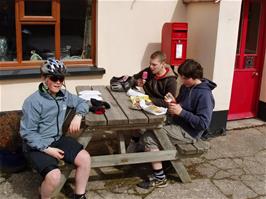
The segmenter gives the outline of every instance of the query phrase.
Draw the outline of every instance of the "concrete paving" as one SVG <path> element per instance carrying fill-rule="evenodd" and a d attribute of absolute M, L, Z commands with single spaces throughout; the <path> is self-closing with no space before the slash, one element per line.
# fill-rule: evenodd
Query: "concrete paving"
<path fill-rule="evenodd" d="M 135 186 L 144 176 L 150 172 L 150 168 L 149 164 L 143 164 L 131 166 L 111 167 L 99 169 L 93 169 L 90 178 L 87 189 L 87 197 L 95 199 L 158 199 L 166 198 L 171 199 L 248 199 L 266 199 L 266 126 L 264 122 L 260 125 L 254 125 L 249 128 L 245 126 L 239 129 L 237 125 L 233 128 L 227 131 L 227 135 L 215 138 L 209 141 L 211 146 L 208 152 L 199 158 L 193 158 L 185 159 L 184 162 L 192 178 L 192 182 L 187 184 L 181 183 L 178 177 L 174 172 L 170 164 L 166 162 L 164 166 L 169 179 L 169 185 L 165 188 L 144 190 Z M 29 171 L 25 171 L 17 174 L 1 174 L 0 179 L 0 188 L 1 198 L 13 199 L 32 198 L 37 198 L 38 191 L 37 190 L 41 180 L 39 176 Z M 57 198 L 70 198 L 73 188 L 74 179 L 72 177 L 64 187 L 61 195 Z"/>

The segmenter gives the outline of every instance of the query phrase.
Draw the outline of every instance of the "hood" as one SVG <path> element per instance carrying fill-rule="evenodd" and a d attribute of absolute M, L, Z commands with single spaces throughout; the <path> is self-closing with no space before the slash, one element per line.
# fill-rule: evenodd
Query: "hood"
<path fill-rule="evenodd" d="M 170 65 L 166 64 L 165 68 L 167 69 L 165 70 L 169 70 L 167 74 L 166 73 L 166 77 L 173 77 L 177 78 L 177 76 L 173 71 L 173 70 Z"/>
<path fill-rule="evenodd" d="M 203 82 L 199 84 L 194 88 L 201 89 L 205 89 L 212 90 L 218 86 L 213 82 L 211 80 L 205 79 L 200 80 Z"/>
<path fill-rule="evenodd" d="M 160 80 L 158 79 L 163 79 L 171 77 L 173 77 L 177 79 L 177 76 L 173 71 L 170 65 L 166 64 L 165 66 L 166 72 L 164 75 L 157 77 L 157 76 L 153 74 L 153 77 L 155 77 L 155 79 Z M 150 73 L 152 73 L 151 70 Z"/>

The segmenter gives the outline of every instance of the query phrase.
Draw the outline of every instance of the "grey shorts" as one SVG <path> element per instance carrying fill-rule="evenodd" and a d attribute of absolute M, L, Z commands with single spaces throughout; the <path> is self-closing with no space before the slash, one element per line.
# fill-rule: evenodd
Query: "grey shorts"
<path fill-rule="evenodd" d="M 183 129 L 179 126 L 176 126 L 175 131 L 166 132 L 170 140 L 174 145 L 175 143 L 176 142 L 181 141 L 185 143 L 193 143 L 197 141 L 195 138 L 191 137 L 189 133 L 188 133 Z M 152 130 L 148 130 L 142 135 L 141 140 L 145 146 L 146 149 L 159 149 L 161 148 L 160 144 L 158 140 L 154 134 Z"/>

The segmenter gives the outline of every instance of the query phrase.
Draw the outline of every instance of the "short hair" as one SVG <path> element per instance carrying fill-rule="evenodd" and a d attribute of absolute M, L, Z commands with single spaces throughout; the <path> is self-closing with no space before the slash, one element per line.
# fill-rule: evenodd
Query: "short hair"
<path fill-rule="evenodd" d="M 166 61 L 166 57 L 165 53 L 164 53 L 161 51 L 155 51 L 155 52 L 151 54 L 150 59 L 152 59 L 159 58 L 160 62 L 165 62 Z"/>
<path fill-rule="evenodd" d="M 192 59 L 186 59 L 178 68 L 178 73 L 182 76 L 186 77 L 187 78 L 198 79 L 202 79 L 203 77 L 203 69 L 201 65 L 197 62 Z"/>

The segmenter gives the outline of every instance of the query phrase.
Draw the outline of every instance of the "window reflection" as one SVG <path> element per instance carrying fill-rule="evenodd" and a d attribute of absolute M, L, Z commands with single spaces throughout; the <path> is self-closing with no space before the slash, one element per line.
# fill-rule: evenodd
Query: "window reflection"
<path fill-rule="evenodd" d="M 16 60 L 16 45 L 15 24 L 15 0 L 0 0 L 0 62 L 7 61 L 12 61 Z"/>
<path fill-rule="evenodd" d="M 258 36 L 259 29 L 260 15 L 260 2 L 257 0 L 252 0 L 249 8 L 248 19 L 248 27 L 246 40 L 246 44 L 245 53 L 248 54 L 255 54 L 257 50 Z"/>
<path fill-rule="evenodd" d="M 92 33 L 91 29 L 92 25 L 92 2 L 89 0 L 75 0 L 74 4 L 72 0 L 64 0 L 64 3 L 61 4 L 61 59 L 86 59 L 91 58 L 91 45 Z"/>
<path fill-rule="evenodd" d="M 25 0 L 25 15 L 28 16 L 51 16 L 52 14 L 52 0 L 37 0 L 39 1 L 33 0 Z"/>
<path fill-rule="evenodd" d="M 22 42 L 23 56 L 23 60 L 43 60 L 49 58 L 54 58 L 55 56 L 55 47 L 54 30 L 54 26 L 52 25 L 23 25 L 22 28 Z"/>

